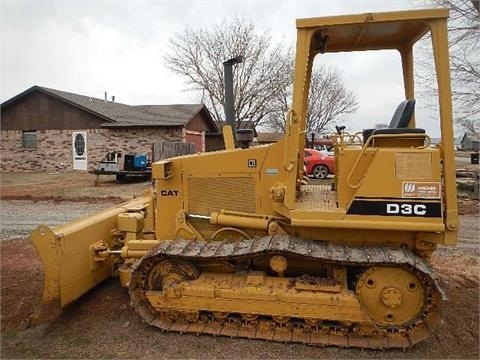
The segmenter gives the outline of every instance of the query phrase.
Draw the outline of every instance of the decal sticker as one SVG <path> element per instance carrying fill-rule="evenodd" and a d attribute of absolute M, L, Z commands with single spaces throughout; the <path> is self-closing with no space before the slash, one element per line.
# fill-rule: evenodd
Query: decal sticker
<path fill-rule="evenodd" d="M 402 189 L 402 198 L 413 198 L 436 199 L 440 198 L 441 191 L 441 187 L 439 182 L 403 182 Z"/>
<path fill-rule="evenodd" d="M 176 197 L 180 196 L 180 191 L 178 190 L 161 190 L 160 193 L 161 196 L 166 197 Z"/>
<path fill-rule="evenodd" d="M 274 176 L 278 175 L 278 169 L 276 168 L 267 168 L 266 171 L 266 175 L 270 176 Z"/>
<path fill-rule="evenodd" d="M 441 202 L 437 201 L 414 202 L 412 201 L 396 201 L 396 199 L 388 200 L 361 200 L 355 199 L 348 210 L 346 214 L 357 215 L 369 215 L 392 216 L 423 217 L 442 217 Z"/>
<path fill-rule="evenodd" d="M 248 159 L 248 167 L 251 168 L 256 168 L 257 166 L 257 164 L 256 159 Z"/>

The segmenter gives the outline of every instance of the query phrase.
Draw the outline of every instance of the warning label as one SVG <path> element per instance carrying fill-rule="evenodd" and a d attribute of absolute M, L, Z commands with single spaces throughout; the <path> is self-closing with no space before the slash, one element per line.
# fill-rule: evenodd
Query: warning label
<path fill-rule="evenodd" d="M 402 197 L 405 198 L 440 198 L 441 191 L 441 187 L 439 182 L 403 182 L 403 186 Z"/>

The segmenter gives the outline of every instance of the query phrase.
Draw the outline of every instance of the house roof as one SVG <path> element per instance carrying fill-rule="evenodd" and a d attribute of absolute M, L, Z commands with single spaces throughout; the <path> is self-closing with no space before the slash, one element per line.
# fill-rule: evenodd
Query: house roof
<path fill-rule="evenodd" d="M 258 134 L 257 141 L 262 142 L 275 142 L 281 139 L 284 135 L 284 133 L 270 132 L 259 132 Z"/>
<path fill-rule="evenodd" d="M 34 91 L 40 91 L 88 112 L 92 113 L 106 121 L 100 126 L 108 128 L 139 127 L 175 127 L 187 125 L 195 116 L 201 112 L 206 121 L 210 131 L 214 132 L 219 131 L 208 110 L 204 104 L 186 104 L 164 105 L 144 105 L 134 106 L 87 96 L 39 86 L 34 86 L 1 104 L 1 108 Z"/>
<path fill-rule="evenodd" d="M 465 139 L 467 139 L 472 142 L 480 142 L 480 134 L 476 133 L 470 133 L 466 132 L 463 137 L 462 139 L 462 143 Z"/>

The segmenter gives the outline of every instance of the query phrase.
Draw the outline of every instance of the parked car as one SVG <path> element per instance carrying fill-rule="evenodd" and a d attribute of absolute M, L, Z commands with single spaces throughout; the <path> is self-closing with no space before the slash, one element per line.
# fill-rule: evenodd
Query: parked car
<path fill-rule="evenodd" d="M 307 175 L 311 175 L 315 178 L 322 179 L 326 178 L 330 174 L 335 174 L 335 158 L 333 155 L 329 155 L 313 149 L 305 149 L 304 161 L 306 168 Z"/>
<path fill-rule="evenodd" d="M 334 156 L 333 146 L 321 145 L 315 145 L 315 150 L 317 150 L 322 153 L 326 155 L 329 155 Z"/>

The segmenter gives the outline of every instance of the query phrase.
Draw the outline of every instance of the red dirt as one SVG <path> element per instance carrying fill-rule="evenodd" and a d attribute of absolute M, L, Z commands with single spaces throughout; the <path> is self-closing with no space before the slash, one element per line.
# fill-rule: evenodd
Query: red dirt
<path fill-rule="evenodd" d="M 43 281 L 43 271 L 41 263 L 37 256 L 35 248 L 26 240 L 16 240 L 12 241 L 1 241 L 1 329 L 1 331 L 14 329 L 18 330 L 26 328 L 30 317 L 41 302 L 41 285 Z"/>
<path fill-rule="evenodd" d="M 1 192 L 0 196 L 2 200 L 22 200 L 45 201 L 52 200 L 57 202 L 68 201 L 78 201 L 95 203 L 100 200 L 114 202 L 120 202 L 142 194 L 146 190 L 150 188 L 150 182 L 124 183 L 116 183 L 114 176 L 102 176 L 97 186 L 95 183 L 96 176 L 83 172 L 65 172 L 61 173 L 1 173 Z"/>

